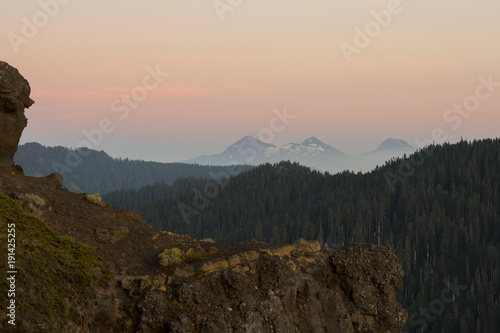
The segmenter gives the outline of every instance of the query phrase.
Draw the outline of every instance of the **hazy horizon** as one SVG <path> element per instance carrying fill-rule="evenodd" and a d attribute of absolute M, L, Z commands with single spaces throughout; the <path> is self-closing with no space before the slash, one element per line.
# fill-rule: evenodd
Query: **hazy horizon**
<path fill-rule="evenodd" d="M 201 156 L 217 155 L 222 153 L 229 147 L 245 137 L 246 136 L 241 136 L 240 138 L 229 143 L 218 145 L 223 147 L 217 150 L 207 150 L 198 155 L 194 155 L 182 160 L 165 160 L 153 159 L 135 158 L 125 152 L 123 155 L 114 154 L 118 151 L 111 151 L 97 147 L 90 147 L 97 151 L 103 151 L 111 157 L 117 159 L 121 158 L 122 159 L 140 160 L 148 162 L 173 163 L 193 163 L 188 161 Z M 356 158 L 375 151 L 385 140 L 389 139 L 402 140 L 414 147 L 416 151 L 423 147 L 415 145 L 421 142 L 412 143 L 400 138 L 387 138 L 379 142 L 373 143 L 375 142 L 370 143 L 369 146 L 363 147 L 358 151 L 348 151 L 340 149 L 336 145 L 329 142 L 326 142 L 318 138 L 322 142 L 340 150 L 341 151 L 346 154 L 345 158 Z M 74 146 L 70 146 L 59 144 L 47 144 L 37 141 L 22 141 L 21 139 L 20 145 L 35 143 L 48 147 L 54 147 L 61 146 L 65 148 L 74 149 L 78 147 Z M 433 142 L 438 144 L 447 143 L 456 143 L 463 139 L 469 141 L 487 139 L 498 139 L 500 136 L 489 137 L 469 139 L 465 138 L 460 138 L 454 141 L 447 140 L 442 142 Z M 298 140 L 280 143 L 276 142 L 271 143 L 278 147 L 293 143 L 300 144 L 306 139 L 312 137 L 310 136 L 302 140 Z M 383 161 L 388 161 L 393 157 L 400 156 L 397 154 L 392 154 L 390 151 L 380 154 L 389 156 Z M 363 166 L 362 164 L 361 169 L 367 169 Z M 227 164 L 221 163 L 221 167 Z M 371 166 L 369 170 L 373 169 Z M 306 164 L 300 163 L 306 166 Z"/>
<path fill-rule="evenodd" d="M 6 2 L 0 15 L 2 20 L 1 59 L 16 67 L 30 83 L 35 104 L 26 112 L 29 122 L 21 141 L 75 147 L 86 140 L 94 150 L 103 150 L 112 156 L 165 162 L 182 161 L 201 155 L 218 153 L 246 135 L 257 137 L 264 129 L 272 132 L 272 144 L 281 145 L 313 136 L 351 155 L 374 150 L 386 138 L 400 138 L 415 146 L 416 141 L 431 140 L 436 129 L 450 141 L 498 137 L 500 94 L 500 45 L 496 42 L 500 24 L 497 18 L 499 2 L 445 1 L 373 0 L 361 2 L 334 1 L 284 3 L 274 0 L 258 3 L 241 1 L 238 5 L 215 8 L 214 1 L 198 3 L 147 1 L 138 3 L 130 0 L 114 2 L 52 0 L 40 1 Z M 273 120 L 284 108 L 295 117 L 284 124 Z M 84 135 L 98 129 L 104 135 L 93 143 Z"/>
<path fill-rule="evenodd" d="M 159 160 L 147 160 L 145 161 L 158 162 L 181 162 L 197 157 L 204 155 L 210 155 L 217 154 L 221 153 L 235 143 L 247 136 L 253 136 L 251 135 L 244 135 L 237 139 L 224 145 L 224 143 L 221 144 L 222 148 L 218 150 L 206 151 L 200 155 L 194 155 L 186 159 L 182 160 L 163 161 Z M 368 153 L 374 150 L 380 146 L 384 140 L 389 139 L 401 139 L 399 138 L 387 138 L 375 144 L 371 143 L 368 148 L 366 147 L 359 151 L 346 151 L 339 149 L 348 156 L 355 156 L 361 154 Z M 78 147 L 74 146 L 67 146 L 59 144 L 45 144 L 41 142 L 37 141 L 21 141 L 20 145 L 32 143 L 37 143 L 46 146 L 50 147 L 61 146 L 67 148 L 74 149 Z M 280 143 L 276 141 L 271 144 L 278 146 L 282 146 L 293 143 L 297 144 L 301 144 L 305 140 L 315 135 L 311 135 L 302 139 L 293 141 L 289 141 Z M 99 146 L 91 149 L 93 149 L 98 151 L 102 150 L 109 155 L 114 158 L 127 158 L 132 159 L 134 158 L 127 155 L 113 155 L 113 152 L 108 151 L 105 149 L 99 149 Z M 333 144 L 324 141 L 319 138 L 318 139 L 324 143 L 334 147 L 334 148 L 338 148 Z M 411 145 L 413 145 L 409 142 L 406 142 Z M 418 149 L 420 147 L 414 147 Z"/>

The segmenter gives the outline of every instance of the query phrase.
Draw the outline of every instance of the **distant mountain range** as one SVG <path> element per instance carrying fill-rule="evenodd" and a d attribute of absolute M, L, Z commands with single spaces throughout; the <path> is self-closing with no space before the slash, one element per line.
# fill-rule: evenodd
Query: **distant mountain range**
<path fill-rule="evenodd" d="M 387 161 L 394 157 L 412 153 L 415 149 L 403 140 L 387 139 L 374 151 L 354 156 L 350 156 L 313 136 L 300 143 L 291 143 L 281 146 L 271 145 L 249 135 L 232 144 L 220 154 L 202 156 L 180 163 L 161 163 L 112 158 L 103 151 L 90 150 L 84 153 L 85 157 L 74 161 L 70 157 L 75 158 L 75 151 L 65 147 L 46 147 L 36 143 L 28 143 L 20 146 L 14 158 L 15 162 L 23 167 L 27 176 L 45 176 L 56 171 L 63 173 L 63 185 L 74 192 L 99 193 L 103 194 L 120 189 L 137 189 L 143 186 L 163 181 L 170 185 L 180 177 L 209 178 L 227 171 L 226 165 L 247 165 L 238 169 L 239 172 L 249 170 L 254 166 L 267 163 L 276 163 L 289 160 L 317 170 L 335 173 L 347 170 L 368 172 L 378 165 L 382 165 Z"/>
<path fill-rule="evenodd" d="M 15 163 L 22 166 L 26 175 L 38 177 L 45 176 L 57 171 L 63 174 L 63 186 L 74 192 L 98 193 L 103 194 L 112 191 L 122 189 L 137 189 L 147 185 L 162 182 L 173 184 L 177 179 L 189 177 L 196 178 L 217 178 L 228 173 L 226 167 L 214 166 L 203 166 L 178 163 L 163 163 L 124 159 L 116 159 L 111 157 L 103 151 L 91 150 L 84 148 L 80 155 L 74 150 L 64 147 L 48 147 L 35 143 L 27 143 L 18 147 L 17 153 L 14 158 Z M 236 173 L 250 170 L 253 166 L 241 166 L 231 171 Z"/>
<path fill-rule="evenodd" d="M 221 166 L 233 164 L 244 164 L 257 165 L 265 163 L 276 163 L 284 160 L 288 160 L 302 164 L 322 171 L 337 172 L 345 170 L 362 171 L 367 171 L 372 170 L 375 166 L 384 164 L 388 160 L 395 157 L 413 153 L 416 149 L 402 139 L 388 139 L 381 143 L 378 148 L 372 151 L 358 155 L 350 156 L 313 136 L 305 140 L 301 143 L 290 143 L 282 146 L 278 146 L 264 142 L 251 136 L 246 136 L 230 146 L 220 154 L 206 155 L 200 156 L 183 162 L 192 163 L 203 165 L 217 165 Z"/>

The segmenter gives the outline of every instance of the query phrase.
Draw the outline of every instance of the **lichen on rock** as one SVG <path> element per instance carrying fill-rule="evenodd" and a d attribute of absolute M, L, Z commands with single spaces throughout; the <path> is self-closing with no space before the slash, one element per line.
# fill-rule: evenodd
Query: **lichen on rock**
<path fill-rule="evenodd" d="M 335 250 L 322 249 L 316 241 L 305 244 L 288 245 L 277 249 L 244 252 L 227 258 L 205 262 L 196 270 L 191 266 L 178 267 L 168 287 L 168 294 L 158 293 L 159 288 L 135 290 L 135 294 L 142 294 L 139 322 L 139 332 L 158 332 L 167 327 L 174 332 L 228 332 L 237 326 L 241 332 L 401 332 L 407 318 L 407 313 L 398 302 L 396 292 L 402 285 L 403 271 L 393 248 L 389 246 L 358 244 Z"/>

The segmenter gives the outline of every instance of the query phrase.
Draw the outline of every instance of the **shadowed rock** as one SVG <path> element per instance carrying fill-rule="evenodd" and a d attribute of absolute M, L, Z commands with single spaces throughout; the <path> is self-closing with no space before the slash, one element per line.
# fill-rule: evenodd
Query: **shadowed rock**
<path fill-rule="evenodd" d="M 122 277 L 122 286 L 130 294 L 139 298 L 138 332 L 146 333 L 167 331 L 176 332 L 332 332 L 354 333 L 359 332 L 401 332 L 407 318 L 407 313 L 397 301 L 397 292 L 401 287 L 404 272 L 392 247 L 379 245 L 357 244 L 336 250 L 323 250 L 318 242 L 311 242 L 306 245 L 289 245 L 273 250 L 267 249 L 236 254 L 230 257 L 202 263 L 197 267 L 189 266 L 176 268 L 172 277 L 128 276 Z"/>
<path fill-rule="evenodd" d="M 21 75 L 17 69 L 4 62 L 0 61 L 0 170 L 10 169 L 14 166 L 13 158 L 17 150 L 20 138 L 24 129 L 27 125 L 27 119 L 24 113 L 25 108 L 29 108 L 34 102 L 29 96 L 31 90 L 28 81 Z"/>

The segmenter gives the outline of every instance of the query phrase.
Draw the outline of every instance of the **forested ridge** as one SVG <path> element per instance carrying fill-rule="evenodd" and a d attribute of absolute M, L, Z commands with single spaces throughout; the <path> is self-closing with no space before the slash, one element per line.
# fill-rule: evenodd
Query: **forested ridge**
<path fill-rule="evenodd" d="M 226 182 L 203 179 L 180 179 L 172 185 L 158 184 L 131 191 L 117 191 L 106 196 L 107 201 L 125 208 L 139 210 L 148 223 L 156 227 L 198 238 L 212 237 L 219 242 L 244 242 L 254 239 L 275 244 L 292 243 L 299 238 L 314 239 L 333 247 L 348 243 L 361 242 L 390 244 L 395 247 L 406 274 L 400 300 L 410 313 L 407 332 L 500 332 L 500 139 L 489 139 L 469 142 L 463 140 L 455 144 L 432 145 L 410 156 L 400 159 L 394 159 L 366 174 L 348 172 L 332 175 L 320 173 L 294 163 L 284 162 L 274 165 L 266 164 L 231 178 Z M 445 296 L 450 289 L 445 280 L 463 287 L 450 298 Z"/>
<path fill-rule="evenodd" d="M 180 177 L 208 177 L 226 172 L 227 167 L 211 166 L 205 166 L 181 163 L 164 163 L 125 159 L 116 159 L 111 157 L 103 151 L 90 150 L 85 148 L 74 150 L 64 147 L 48 147 L 35 143 L 27 143 L 19 147 L 14 159 L 16 163 L 22 166 L 27 176 L 45 176 L 55 172 L 60 172 L 63 176 L 63 186 L 74 192 L 99 193 L 104 194 L 114 190 L 125 189 L 137 189 L 146 185 L 161 182 L 171 184 Z M 251 166 L 241 166 L 238 170 L 243 171 L 250 170 Z"/>

